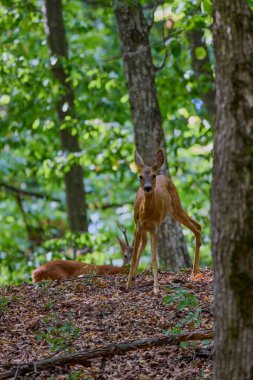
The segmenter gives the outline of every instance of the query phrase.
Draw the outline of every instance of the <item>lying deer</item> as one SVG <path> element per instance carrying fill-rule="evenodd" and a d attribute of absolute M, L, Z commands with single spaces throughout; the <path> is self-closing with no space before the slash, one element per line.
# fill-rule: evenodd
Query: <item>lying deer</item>
<path fill-rule="evenodd" d="M 88 264 L 76 261 L 64 260 L 57 260 L 51 261 L 39 267 L 32 272 L 32 279 L 34 283 L 36 283 L 45 280 L 63 280 L 77 277 L 84 274 L 88 275 L 92 274 L 107 275 L 126 274 L 130 263 L 133 249 L 133 247 L 129 246 L 127 238 L 125 231 L 122 230 L 124 234 L 126 242 L 122 240 L 117 236 L 118 241 L 120 245 L 123 258 L 123 266 L 103 265 L 96 265 Z"/>
<path fill-rule="evenodd" d="M 199 249 L 201 245 L 201 226 L 191 218 L 188 215 L 182 207 L 178 193 L 176 188 L 170 179 L 164 175 L 156 175 L 159 169 L 165 161 L 163 150 L 159 149 L 155 155 L 151 166 L 147 166 L 138 152 L 135 153 L 135 161 L 140 173 L 140 187 L 137 194 L 134 205 L 134 219 L 136 226 L 133 252 L 130 270 L 128 279 L 127 288 L 131 287 L 132 277 L 136 275 L 141 255 L 145 248 L 147 243 L 147 232 L 150 232 L 151 244 L 152 263 L 154 280 L 154 293 L 157 294 L 159 290 L 158 285 L 158 272 L 156 252 L 157 248 L 157 231 L 158 227 L 164 220 L 168 214 L 177 221 L 184 225 L 194 233 L 196 242 L 194 259 L 193 272 L 194 277 L 198 273 L 199 261 Z"/>

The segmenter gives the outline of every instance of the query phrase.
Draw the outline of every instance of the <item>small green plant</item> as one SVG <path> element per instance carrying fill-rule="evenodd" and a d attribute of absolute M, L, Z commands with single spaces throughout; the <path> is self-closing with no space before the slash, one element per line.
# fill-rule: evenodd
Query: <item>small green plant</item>
<path fill-rule="evenodd" d="M 199 380 L 211 380 L 211 376 L 209 370 L 208 373 L 206 371 L 202 370 L 200 373 L 200 375 Z"/>
<path fill-rule="evenodd" d="M 51 324 L 56 323 L 57 315 L 55 312 L 50 312 L 42 318 L 42 322 L 46 325 L 50 325 Z"/>
<path fill-rule="evenodd" d="M 167 330 L 165 330 L 163 331 L 164 335 L 168 335 L 173 334 L 171 335 L 176 335 L 180 333 L 183 333 L 184 331 L 183 329 L 178 327 L 174 327 L 174 328 Z"/>
<path fill-rule="evenodd" d="M 43 281 L 36 283 L 35 286 L 44 294 L 49 294 L 51 292 L 51 288 L 52 282 L 51 280 L 43 280 Z"/>
<path fill-rule="evenodd" d="M 193 307 L 198 305 L 198 302 L 195 296 L 184 289 L 177 289 L 174 293 L 169 295 L 164 298 L 163 303 L 165 305 L 167 304 L 171 305 L 177 303 L 177 308 L 178 310 L 182 310 L 185 308 Z M 171 291 L 170 287 L 169 290 Z"/>
<path fill-rule="evenodd" d="M 65 324 L 54 326 L 49 326 L 47 327 L 47 331 L 37 334 L 36 339 L 40 341 L 45 340 L 49 346 L 51 351 L 55 352 L 61 350 L 67 349 L 70 345 L 73 340 L 80 334 L 80 329 L 68 322 L 64 323 Z"/>
<path fill-rule="evenodd" d="M 203 345 L 206 346 L 210 345 L 212 341 L 211 339 L 204 339 L 202 342 Z"/>
<path fill-rule="evenodd" d="M 180 342 L 180 347 L 185 348 L 187 348 L 191 345 L 193 345 L 191 344 L 195 342 Z"/>
<path fill-rule="evenodd" d="M 8 298 L 4 296 L 0 296 L 0 315 L 2 314 L 6 307 L 10 302 Z"/>
<path fill-rule="evenodd" d="M 184 289 L 177 289 L 171 294 L 170 294 L 164 298 L 163 303 L 165 305 L 175 306 L 178 311 L 181 311 L 185 309 L 189 310 L 188 314 L 180 320 L 180 322 L 176 324 L 175 328 L 173 330 L 178 329 L 180 330 L 176 332 L 183 332 L 182 328 L 186 326 L 191 327 L 189 328 L 194 328 L 199 326 L 201 322 L 201 309 L 199 305 L 198 301 L 195 295 L 190 293 Z M 175 290 L 170 288 L 169 288 L 170 291 Z M 172 330 L 169 332 L 172 333 Z"/>
<path fill-rule="evenodd" d="M 177 326 L 182 327 L 180 326 L 187 325 L 190 327 L 194 328 L 199 326 L 201 322 L 201 308 L 197 307 L 196 309 L 190 312 L 189 313 L 187 316 L 182 319 L 180 323 L 177 324 Z"/>
<path fill-rule="evenodd" d="M 55 306 L 54 302 L 50 301 L 46 302 L 44 305 L 45 309 L 51 309 Z"/>
<path fill-rule="evenodd" d="M 79 371 L 74 371 L 69 373 L 68 376 L 67 380 L 80 380 L 83 372 L 82 370 L 77 370 Z"/>

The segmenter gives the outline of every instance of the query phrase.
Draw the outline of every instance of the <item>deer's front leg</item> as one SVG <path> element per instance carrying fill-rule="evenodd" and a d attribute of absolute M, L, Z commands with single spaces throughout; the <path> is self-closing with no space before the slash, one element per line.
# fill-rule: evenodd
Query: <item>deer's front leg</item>
<path fill-rule="evenodd" d="M 140 258 L 147 244 L 147 232 L 145 231 L 144 230 L 141 234 L 141 236 L 139 248 L 138 250 L 136 263 L 133 272 L 133 276 L 135 276 L 137 272 L 139 264 Z"/>
<path fill-rule="evenodd" d="M 133 275 L 137 260 L 137 256 L 140 243 L 141 233 L 139 226 L 136 227 L 136 228 L 134 240 L 134 245 L 132 257 L 130 269 L 128 279 L 127 286 L 127 290 L 131 286 L 132 280 Z"/>
<path fill-rule="evenodd" d="M 157 229 L 154 229 L 150 234 L 151 240 L 151 244 L 152 262 L 153 271 L 154 281 L 154 293 L 157 294 L 159 293 L 158 278 L 158 268 L 156 251 L 157 249 Z"/>

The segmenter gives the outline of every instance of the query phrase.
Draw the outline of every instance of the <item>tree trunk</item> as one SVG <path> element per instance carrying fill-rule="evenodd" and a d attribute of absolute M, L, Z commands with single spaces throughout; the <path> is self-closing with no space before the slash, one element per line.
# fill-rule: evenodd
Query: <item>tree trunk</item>
<path fill-rule="evenodd" d="M 48 41 L 52 56 L 56 58 L 57 62 L 51 66 L 53 74 L 60 84 L 62 93 L 57 102 L 57 112 L 59 121 L 62 122 L 67 115 L 73 116 L 75 112 L 74 109 L 74 94 L 72 86 L 69 80 L 69 72 L 67 67 L 68 57 L 68 48 L 65 33 L 61 0 L 45 0 L 45 6 L 46 26 Z M 84 182 L 83 168 L 78 164 L 73 164 L 64 177 L 65 181 L 69 227 L 72 232 L 82 232 L 88 229 Z M 64 152 L 68 153 L 73 152 L 79 152 L 80 150 L 77 136 L 72 136 L 71 131 L 68 127 L 67 129 L 59 130 L 62 148 Z"/>
<path fill-rule="evenodd" d="M 165 140 L 162 125 L 162 118 L 158 102 L 155 81 L 155 69 L 152 60 L 151 51 L 149 41 L 149 34 L 150 28 L 144 16 L 141 5 L 130 4 L 122 0 L 114 0 L 114 7 L 121 45 L 125 72 L 129 94 L 129 99 L 134 127 L 136 147 L 146 163 L 150 164 L 154 154 L 159 147 L 165 148 Z M 181 226 L 172 219 L 169 216 L 159 229 L 158 240 L 158 254 L 161 264 L 166 267 L 175 270 L 190 266 L 191 262 L 189 256 L 183 237 Z M 162 174 L 168 174 L 167 162 L 162 169 Z"/>
<path fill-rule="evenodd" d="M 203 91 L 201 91 L 200 96 L 202 99 L 205 107 L 208 113 L 211 122 L 213 125 L 216 110 L 215 105 L 215 90 L 212 85 L 214 81 L 212 72 L 211 67 L 211 63 L 207 46 L 204 39 L 204 34 L 202 29 L 192 29 L 188 34 L 190 45 L 192 62 L 192 66 L 196 80 L 200 79 L 200 77 L 205 77 L 206 81 L 207 88 Z M 199 59 L 196 54 L 196 48 L 203 48 L 206 54 L 203 59 Z"/>
<path fill-rule="evenodd" d="M 246 0 L 214 0 L 213 4 L 214 18 L 213 35 L 216 60 L 216 104 L 217 108 L 214 153 L 212 222 L 212 240 L 214 261 L 216 318 L 215 335 L 216 355 L 214 380 L 253 380 L 253 374 L 253 111 L 253 15 L 249 8 Z"/>

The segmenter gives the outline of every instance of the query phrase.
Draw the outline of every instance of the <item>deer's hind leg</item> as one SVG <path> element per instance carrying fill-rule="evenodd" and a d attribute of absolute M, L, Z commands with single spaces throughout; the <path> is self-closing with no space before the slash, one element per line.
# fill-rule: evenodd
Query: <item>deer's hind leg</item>
<path fill-rule="evenodd" d="M 168 187 L 168 191 L 170 195 L 171 199 L 171 203 L 172 209 L 171 216 L 177 221 L 185 226 L 193 232 L 195 236 L 195 249 L 193 269 L 193 275 L 196 276 L 198 272 L 199 266 L 199 251 L 201 244 L 201 226 L 195 221 L 191 218 L 189 216 L 183 208 L 176 188 L 174 184 L 171 182 L 169 182 Z"/>
<path fill-rule="evenodd" d="M 181 207 L 180 208 L 175 211 L 174 211 L 172 215 L 175 220 L 182 224 L 193 232 L 195 236 L 195 250 L 193 268 L 193 275 L 196 276 L 198 272 L 199 268 L 199 252 L 201 244 L 201 226 L 188 215 L 185 210 Z"/>
<path fill-rule="evenodd" d="M 158 278 L 158 273 L 157 254 L 157 230 L 153 230 L 150 234 L 151 242 L 151 255 L 153 271 L 154 283 L 154 293 L 157 294 L 159 293 Z"/>

